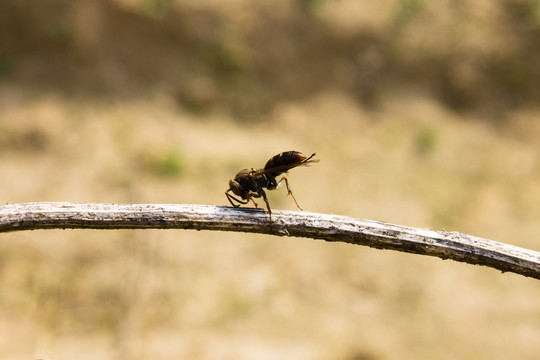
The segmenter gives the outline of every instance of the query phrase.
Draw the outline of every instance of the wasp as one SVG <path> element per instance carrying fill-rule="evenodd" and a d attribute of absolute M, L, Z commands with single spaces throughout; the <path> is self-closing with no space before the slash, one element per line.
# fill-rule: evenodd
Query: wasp
<path fill-rule="evenodd" d="M 313 159 L 315 153 L 308 157 L 301 153 L 296 151 L 287 151 L 274 156 L 270 158 L 263 169 L 247 168 L 238 172 L 234 178 L 229 181 L 229 189 L 224 193 L 232 206 L 238 207 L 242 204 L 248 204 L 251 199 L 256 208 L 258 205 L 253 198 L 264 198 L 271 222 L 271 209 L 264 189 L 271 190 L 277 189 L 284 180 L 288 193 L 293 199 L 297 207 L 302 210 L 298 204 L 290 188 L 287 178 L 283 176 L 278 182 L 276 178 L 280 175 L 289 171 L 289 170 L 299 166 L 308 166 L 313 163 L 319 162 L 319 159 Z M 229 193 L 231 192 L 240 198 L 240 199 Z"/>

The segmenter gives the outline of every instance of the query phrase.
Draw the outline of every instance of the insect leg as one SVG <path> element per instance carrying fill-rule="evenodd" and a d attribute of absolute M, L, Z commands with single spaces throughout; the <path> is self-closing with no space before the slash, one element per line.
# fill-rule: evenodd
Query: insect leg
<path fill-rule="evenodd" d="M 247 199 L 243 200 L 239 199 L 228 193 L 231 190 L 227 190 L 225 193 L 229 201 L 233 207 L 240 207 L 241 204 L 248 204 L 250 200 L 251 200 L 256 208 L 258 208 L 258 205 L 253 198 L 253 196 L 257 197 L 261 196 L 257 193 L 255 193 L 250 191 L 247 195 Z M 237 202 L 238 204 L 233 203 L 233 200 Z"/>
<path fill-rule="evenodd" d="M 258 209 L 258 203 L 254 201 L 256 200 L 253 199 L 253 197 L 249 197 L 249 198 L 253 203 L 256 209 L 257 207 Z"/>
<path fill-rule="evenodd" d="M 258 196 L 262 197 L 266 204 L 269 215 L 269 219 L 271 223 L 272 221 L 271 214 L 272 214 L 268 199 L 267 198 L 266 194 L 263 189 L 260 189 L 258 193 Z"/>
<path fill-rule="evenodd" d="M 225 192 L 225 194 L 233 207 L 239 207 L 241 203 L 242 204 L 247 204 L 248 202 L 248 200 L 241 200 L 229 194 L 230 189 Z M 238 204 L 233 203 L 233 200 L 237 202 Z"/>
<path fill-rule="evenodd" d="M 254 199 L 255 197 L 257 198 L 261 197 L 261 194 L 256 192 L 254 192 L 250 190 L 246 195 L 247 199 L 246 204 L 248 200 L 251 200 L 255 206 L 257 209 L 258 207 L 258 203 L 256 203 Z"/>
<path fill-rule="evenodd" d="M 282 181 L 285 181 L 286 187 L 287 187 L 288 195 L 290 195 L 293 199 L 295 203 L 298 208 L 298 209 L 303 210 L 299 205 L 296 200 L 291 189 L 290 188 L 288 181 L 286 177 L 281 178 L 277 184 L 276 189 L 280 185 Z"/>

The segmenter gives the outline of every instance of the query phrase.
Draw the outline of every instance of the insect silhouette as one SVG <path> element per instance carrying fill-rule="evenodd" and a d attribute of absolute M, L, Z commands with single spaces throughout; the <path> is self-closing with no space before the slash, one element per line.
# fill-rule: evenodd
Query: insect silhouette
<path fill-rule="evenodd" d="M 234 178 L 229 181 L 229 189 L 224 192 L 232 206 L 238 207 L 242 204 L 248 204 L 251 199 L 256 208 L 258 205 L 254 199 L 262 197 L 266 204 L 268 210 L 270 221 L 272 221 L 271 214 L 271 210 L 264 188 L 271 190 L 277 189 L 284 180 L 288 193 L 293 199 L 297 207 L 302 210 L 298 204 L 290 188 L 287 178 L 283 177 L 278 181 L 275 179 L 280 175 L 289 171 L 289 170 L 299 166 L 308 166 L 313 163 L 319 162 L 319 159 L 313 159 L 315 153 L 308 157 L 301 153 L 296 151 L 287 151 L 274 156 L 270 158 L 263 169 L 247 168 L 238 172 Z M 240 199 L 229 193 L 231 192 L 240 198 Z"/>

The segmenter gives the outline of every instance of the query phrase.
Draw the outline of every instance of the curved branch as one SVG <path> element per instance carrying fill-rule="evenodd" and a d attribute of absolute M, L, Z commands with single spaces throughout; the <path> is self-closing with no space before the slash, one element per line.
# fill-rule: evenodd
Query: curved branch
<path fill-rule="evenodd" d="M 77 228 L 84 229 L 183 229 L 232 231 L 268 234 L 280 236 L 292 236 L 335 241 L 431 256 L 490 267 L 506 272 L 511 272 L 534 278 L 540 279 L 540 253 L 510 245 L 455 232 L 437 231 L 334 215 L 291 211 L 273 211 L 272 216 L 273 222 L 269 222 L 268 215 L 265 211 L 259 209 L 204 205 L 175 204 L 134 204 L 130 205 L 55 203 L 27 203 L 0 206 L 0 232 L 28 230 Z"/>

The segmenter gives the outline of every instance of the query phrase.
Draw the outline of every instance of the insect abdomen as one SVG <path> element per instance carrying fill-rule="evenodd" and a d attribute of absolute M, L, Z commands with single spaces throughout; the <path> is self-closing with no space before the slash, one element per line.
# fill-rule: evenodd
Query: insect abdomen
<path fill-rule="evenodd" d="M 266 170 L 282 166 L 289 165 L 299 164 L 308 157 L 303 154 L 296 151 L 287 151 L 274 156 L 270 159 L 269 159 L 264 168 Z"/>

